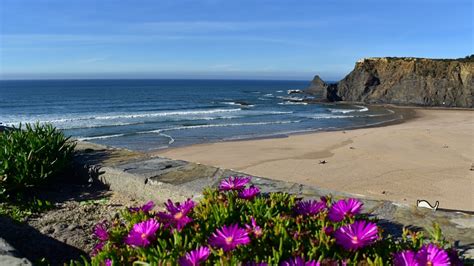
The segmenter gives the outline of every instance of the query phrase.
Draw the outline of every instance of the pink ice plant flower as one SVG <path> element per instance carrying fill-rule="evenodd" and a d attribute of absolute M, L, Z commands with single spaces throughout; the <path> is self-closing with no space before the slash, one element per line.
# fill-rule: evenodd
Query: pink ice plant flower
<path fill-rule="evenodd" d="M 280 263 L 280 266 L 319 266 L 321 262 L 313 260 L 307 261 L 300 257 L 296 257 L 287 260 Z"/>
<path fill-rule="evenodd" d="M 91 253 L 93 256 L 97 255 L 101 250 L 102 252 L 103 247 L 105 246 L 105 242 L 100 242 L 96 244 L 96 246 L 95 244 Z"/>
<path fill-rule="evenodd" d="M 420 266 L 416 260 L 415 257 L 416 253 L 414 251 L 408 250 L 404 250 L 406 251 L 401 251 L 393 255 L 393 265 L 396 266 Z"/>
<path fill-rule="evenodd" d="M 329 236 L 330 235 L 334 232 L 334 227 L 330 225 L 328 226 L 326 226 L 321 229 L 323 229 L 325 234 Z"/>
<path fill-rule="evenodd" d="M 419 265 L 427 265 L 436 266 L 451 265 L 450 260 L 448 254 L 445 250 L 440 248 L 434 244 L 430 243 L 430 244 L 425 245 L 416 253 L 415 257 Z"/>
<path fill-rule="evenodd" d="M 263 231 L 261 227 L 257 225 L 256 221 L 253 216 L 252 218 L 251 216 L 251 224 L 246 224 L 245 227 L 247 228 L 247 232 L 250 234 L 252 234 L 257 238 L 258 238 L 263 235 Z"/>
<path fill-rule="evenodd" d="M 246 188 L 239 192 L 238 197 L 239 195 L 239 198 L 250 200 L 254 198 L 255 197 L 260 194 L 260 190 L 259 188 L 252 185 L 248 188 Z"/>
<path fill-rule="evenodd" d="M 200 247 L 195 250 L 193 250 L 187 253 L 182 257 L 179 260 L 179 265 L 182 266 L 197 266 L 206 261 L 206 260 L 210 254 L 210 249 L 207 247 Z"/>
<path fill-rule="evenodd" d="M 452 261 L 451 263 L 448 252 L 441 248 L 431 243 L 426 245 L 425 245 L 417 252 L 409 250 L 401 251 L 393 255 L 393 264 L 396 266 L 423 266 L 428 265 L 437 266 L 452 265 Z"/>
<path fill-rule="evenodd" d="M 242 228 L 237 224 L 233 224 L 228 226 L 223 226 L 211 235 L 208 242 L 214 247 L 218 248 L 222 248 L 225 252 L 233 250 L 239 246 L 246 245 L 250 243 L 250 239 L 246 230 Z"/>
<path fill-rule="evenodd" d="M 92 253 L 92 255 L 95 255 L 102 250 L 105 245 L 105 242 L 109 239 L 109 235 L 105 222 L 103 222 L 96 224 L 94 227 L 93 233 L 94 235 L 99 241 L 94 247 Z"/>
<path fill-rule="evenodd" d="M 239 191 L 245 188 L 246 185 L 250 182 L 251 178 L 252 177 L 241 177 L 237 176 L 235 177 L 231 176 L 225 179 L 224 179 L 220 182 L 219 189 L 222 191 L 238 190 Z"/>
<path fill-rule="evenodd" d="M 450 260 L 451 265 L 454 266 L 460 266 L 464 265 L 460 258 L 459 257 L 457 251 L 453 248 L 451 248 L 447 250 L 448 256 Z"/>
<path fill-rule="evenodd" d="M 319 202 L 315 200 L 309 200 L 305 201 L 298 201 L 295 207 L 295 210 L 297 214 L 305 216 L 310 216 L 315 215 L 319 213 L 326 208 L 326 203 L 324 202 Z"/>
<path fill-rule="evenodd" d="M 376 224 L 372 222 L 362 221 L 355 221 L 354 223 L 347 225 L 341 227 L 334 232 L 334 236 L 336 239 L 336 243 L 340 245 L 347 250 L 356 250 L 370 245 L 374 243 L 378 238 L 378 228 Z"/>
<path fill-rule="evenodd" d="M 329 219 L 334 222 L 338 222 L 342 221 L 345 217 L 352 217 L 355 215 L 359 214 L 362 208 L 363 203 L 362 202 L 358 200 L 353 198 L 350 198 L 346 200 L 342 199 L 333 204 L 330 209 L 328 215 Z"/>
<path fill-rule="evenodd" d="M 146 213 L 150 212 L 155 206 L 155 203 L 152 201 L 150 201 L 139 207 L 135 207 L 129 208 L 129 211 L 132 212 L 137 212 L 142 211 Z"/>
<path fill-rule="evenodd" d="M 170 227 L 175 229 L 180 232 L 187 224 L 193 221 L 193 219 L 187 216 L 195 206 L 195 202 L 189 199 L 182 203 L 173 203 L 170 199 L 165 205 L 168 213 L 164 212 L 160 212 L 156 215 L 164 222 L 166 227 Z"/>
<path fill-rule="evenodd" d="M 128 245 L 135 247 L 145 247 L 149 245 L 155 238 L 156 231 L 160 228 L 161 224 L 157 221 L 152 218 L 151 219 L 135 224 L 129 233 L 124 242 Z"/>
<path fill-rule="evenodd" d="M 105 265 L 106 266 L 112 266 L 113 264 L 112 260 L 110 259 L 105 259 L 104 263 Z"/>
<path fill-rule="evenodd" d="M 109 236 L 105 222 L 102 222 L 95 225 L 94 228 L 93 234 L 101 241 L 107 241 L 109 238 Z"/>

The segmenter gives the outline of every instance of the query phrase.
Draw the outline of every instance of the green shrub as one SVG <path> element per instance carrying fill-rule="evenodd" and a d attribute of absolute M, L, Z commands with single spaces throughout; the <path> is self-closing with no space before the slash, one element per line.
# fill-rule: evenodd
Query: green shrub
<path fill-rule="evenodd" d="M 46 182 L 63 170 L 70 164 L 76 144 L 67 137 L 60 131 L 49 124 L 43 125 L 38 124 L 32 125 L 26 124 L 24 130 L 21 125 L 17 128 L 0 133 L 0 198 L 5 198 L 12 195 L 12 193 L 22 193 L 25 189 L 33 187 Z"/>

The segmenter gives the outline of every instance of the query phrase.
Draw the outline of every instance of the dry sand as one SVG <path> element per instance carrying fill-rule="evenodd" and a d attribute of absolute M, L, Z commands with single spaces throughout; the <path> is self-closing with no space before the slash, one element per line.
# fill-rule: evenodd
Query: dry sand
<path fill-rule="evenodd" d="M 284 138 L 213 143 L 166 150 L 156 153 L 160 156 L 189 161 L 237 170 L 253 175 L 294 182 L 361 195 L 373 198 L 390 200 L 415 206 L 417 199 L 424 199 L 433 203 L 438 200 L 441 208 L 474 211 L 474 170 L 474 127 L 474 111 L 466 110 L 449 110 L 415 109 L 415 117 L 403 123 L 383 127 L 294 135 Z M 327 164 L 319 164 L 323 160 L 327 160 Z"/>

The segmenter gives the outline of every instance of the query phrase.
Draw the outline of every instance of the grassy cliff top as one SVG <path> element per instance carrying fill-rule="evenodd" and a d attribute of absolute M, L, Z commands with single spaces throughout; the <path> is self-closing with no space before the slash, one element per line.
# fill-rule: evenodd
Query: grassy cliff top
<path fill-rule="evenodd" d="M 373 57 L 360 59 L 357 63 L 360 63 L 366 60 L 385 60 L 389 61 L 402 60 L 406 61 L 421 60 L 443 61 L 448 62 L 456 61 L 463 62 L 474 62 L 474 53 L 473 55 L 469 55 L 463 58 L 449 59 L 429 58 L 406 57 Z"/>

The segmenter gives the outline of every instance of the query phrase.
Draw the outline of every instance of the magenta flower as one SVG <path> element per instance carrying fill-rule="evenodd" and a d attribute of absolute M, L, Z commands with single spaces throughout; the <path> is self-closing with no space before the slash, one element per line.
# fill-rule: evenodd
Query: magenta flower
<path fill-rule="evenodd" d="M 280 263 L 280 266 L 319 266 L 321 262 L 313 260 L 309 261 L 305 261 L 303 258 L 299 257 L 295 257 L 287 260 Z"/>
<path fill-rule="evenodd" d="M 146 213 L 147 213 L 152 210 L 155 206 L 155 203 L 152 201 L 150 201 L 140 207 L 135 207 L 129 208 L 129 211 L 132 212 L 137 212 L 142 211 Z"/>
<path fill-rule="evenodd" d="M 296 213 L 301 215 L 308 216 L 316 215 L 317 214 L 326 208 L 326 203 L 322 202 L 318 202 L 315 200 L 309 200 L 305 201 L 301 201 L 297 202 L 295 209 Z"/>
<path fill-rule="evenodd" d="M 93 249 L 91 253 L 93 256 L 97 255 L 101 250 L 102 252 L 103 247 L 105 246 L 105 242 L 100 242 L 96 244 Z"/>
<path fill-rule="evenodd" d="M 323 229 L 325 234 L 329 236 L 330 235 L 334 232 L 334 227 L 329 225 L 330 226 L 326 226 L 321 229 Z"/>
<path fill-rule="evenodd" d="M 109 235 L 107 231 L 107 228 L 105 222 L 102 222 L 95 225 L 94 228 L 93 234 L 101 241 L 106 241 L 109 239 Z"/>
<path fill-rule="evenodd" d="M 320 199 L 321 201 L 327 204 L 329 200 L 330 199 L 326 196 L 321 196 Z"/>
<path fill-rule="evenodd" d="M 247 228 L 247 232 L 250 234 L 252 234 L 257 238 L 258 238 L 263 235 L 263 231 L 261 227 L 257 225 L 256 221 L 253 216 L 252 218 L 251 216 L 251 225 L 246 224 L 245 227 Z"/>
<path fill-rule="evenodd" d="M 189 252 L 179 259 L 179 265 L 182 266 L 197 266 L 204 262 L 208 257 L 210 254 L 210 249 L 207 247 L 200 247 L 197 249 Z"/>
<path fill-rule="evenodd" d="M 160 228 L 161 225 L 154 218 L 149 219 L 149 220 L 135 224 L 132 229 L 129 233 L 124 242 L 130 246 L 139 247 L 146 247 L 154 240 L 156 231 Z"/>
<path fill-rule="evenodd" d="M 460 266 L 464 265 L 460 259 L 457 252 L 454 248 L 451 248 L 447 250 L 448 255 L 452 266 Z"/>
<path fill-rule="evenodd" d="M 180 231 L 189 223 L 193 221 L 193 219 L 187 216 L 191 211 L 194 208 L 195 204 L 190 198 L 183 203 L 173 203 L 170 199 L 165 205 L 169 213 L 164 212 L 160 212 L 156 215 L 165 223 L 166 227 L 170 227 L 174 228 L 179 231 Z"/>
<path fill-rule="evenodd" d="M 238 190 L 242 190 L 245 186 L 245 185 L 249 183 L 251 179 L 251 177 L 237 177 L 239 176 L 233 177 L 231 176 L 225 179 L 224 179 L 220 182 L 219 189 L 222 191 Z"/>
<path fill-rule="evenodd" d="M 406 250 L 394 254 L 393 257 L 393 262 L 394 266 L 419 266 L 415 258 L 415 255 L 416 253 L 410 250 Z"/>
<path fill-rule="evenodd" d="M 104 264 L 105 262 L 105 266 L 112 266 L 113 264 L 111 259 L 105 259 Z"/>
<path fill-rule="evenodd" d="M 376 224 L 372 222 L 362 221 L 356 221 L 352 224 L 347 225 L 341 227 L 335 231 L 334 236 L 336 239 L 336 243 L 342 246 L 347 250 L 356 250 L 372 244 L 378 239 L 378 229 Z"/>
<path fill-rule="evenodd" d="M 109 239 L 109 235 L 107 231 L 107 228 L 105 222 L 103 222 L 96 224 L 94 227 L 93 233 L 96 238 L 99 239 L 99 243 L 96 244 L 93 249 L 92 254 L 93 255 L 95 255 L 101 251 L 105 245 L 105 242 Z"/>
<path fill-rule="evenodd" d="M 241 245 L 246 245 L 250 243 L 250 239 L 245 229 L 239 227 L 237 223 L 229 226 L 224 226 L 219 229 L 217 229 L 215 233 L 213 233 L 209 239 L 209 243 L 213 246 L 217 248 L 221 248 L 225 251 L 230 251 Z"/>
<path fill-rule="evenodd" d="M 259 188 L 252 185 L 248 188 L 246 188 L 239 192 L 238 197 L 239 195 L 239 198 L 250 200 L 254 198 L 256 196 L 260 194 L 260 190 Z"/>
<path fill-rule="evenodd" d="M 430 265 L 435 266 L 450 265 L 450 262 L 448 254 L 446 251 L 431 243 L 427 245 L 425 245 L 416 253 L 415 257 L 419 265 Z"/>
<path fill-rule="evenodd" d="M 363 203 L 362 202 L 358 200 L 353 198 L 350 198 L 346 200 L 342 199 L 333 204 L 330 209 L 329 212 L 328 216 L 331 221 L 336 222 L 342 221 L 346 216 L 352 217 L 357 214 L 359 214 L 362 208 Z"/>

